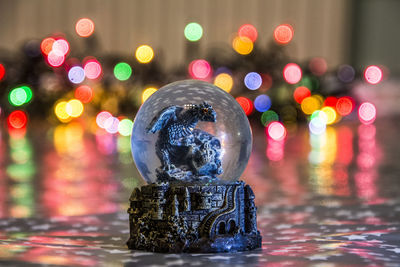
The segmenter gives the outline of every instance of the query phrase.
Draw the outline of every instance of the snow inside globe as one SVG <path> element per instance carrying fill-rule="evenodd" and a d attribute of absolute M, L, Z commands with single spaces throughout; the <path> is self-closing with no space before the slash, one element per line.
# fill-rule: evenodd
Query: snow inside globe
<path fill-rule="evenodd" d="M 246 166 L 252 149 L 252 136 L 250 126 L 247 118 L 241 107 L 231 95 L 214 85 L 199 80 L 185 80 L 169 84 L 161 88 L 149 97 L 140 108 L 135 119 L 131 139 L 132 154 L 137 168 L 144 179 L 147 183 L 179 181 L 186 182 L 233 182 L 238 180 Z"/>

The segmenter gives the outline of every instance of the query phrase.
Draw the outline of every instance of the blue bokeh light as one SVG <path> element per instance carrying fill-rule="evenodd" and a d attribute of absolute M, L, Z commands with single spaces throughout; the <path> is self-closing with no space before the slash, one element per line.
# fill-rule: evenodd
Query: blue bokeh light
<path fill-rule="evenodd" d="M 244 83 L 247 88 L 251 90 L 255 90 L 259 89 L 262 83 L 262 80 L 261 75 L 255 72 L 251 72 L 247 74 L 244 79 Z"/>
<path fill-rule="evenodd" d="M 271 100 L 269 96 L 264 94 L 262 95 L 257 96 L 255 100 L 254 101 L 254 106 L 256 110 L 260 112 L 264 112 L 270 109 L 271 105 Z"/>
<path fill-rule="evenodd" d="M 85 77 L 85 73 L 83 68 L 79 66 L 74 66 L 69 70 L 68 75 L 69 80 L 73 83 L 78 84 L 84 81 Z"/>

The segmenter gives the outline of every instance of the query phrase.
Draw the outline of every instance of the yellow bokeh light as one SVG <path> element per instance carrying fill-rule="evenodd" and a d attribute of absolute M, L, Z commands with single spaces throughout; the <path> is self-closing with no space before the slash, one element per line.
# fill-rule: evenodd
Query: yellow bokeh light
<path fill-rule="evenodd" d="M 65 101 L 61 101 L 56 104 L 54 110 L 56 117 L 62 122 L 68 122 L 70 119 L 70 117 L 67 112 L 66 109 L 67 102 Z"/>
<path fill-rule="evenodd" d="M 247 55 L 251 53 L 253 49 L 253 42 L 247 37 L 241 36 L 243 37 L 238 36 L 236 37 L 235 37 L 232 43 L 233 49 L 238 53 L 242 55 Z"/>
<path fill-rule="evenodd" d="M 320 100 L 316 97 L 312 96 L 306 98 L 301 102 L 301 108 L 304 113 L 308 115 L 310 115 L 315 111 L 321 108 L 321 104 Z"/>
<path fill-rule="evenodd" d="M 328 125 L 332 124 L 336 121 L 337 117 L 337 113 L 336 113 L 335 109 L 331 108 L 333 107 L 326 106 L 321 109 L 321 111 L 325 113 L 327 117 L 327 123 Z"/>
<path fill-rule="evenodd" d="M 148 87 L 150 88 L 147 88 L 143 91 L 142 96 L 142 103 L 144 103 L 151 95 L 157 91 L 157 89 L 152 87 Z"/>
<path fill-rule="evenodd" d="M 219 74 L 215 77 L 214 84 L 215 85 L 219 87 L 225 91 L 229 93 L 231 90 L 233 86 L 233 81 L 232 76 L 226 73 L 222 73 L 220 74 Z"/>
<path fill-rule="evenodd" d="M 82 115 L 84 108 L 82 102 L 76 99 L 71 99 L 73 100 L 68 101 L 66 105 L 66 113 L 71 117 L 76 118 Z"/>
<path fill-rule="evenodd" d="M 136 50 L 136 51 L 135 55 L 137 60 L 141 63 L 148 63 L 152 60 L 154 56 L 154 52 L 152 48 L 150 46 L 146 45 L 140 45 Z"/>
<path fill-rule="evenodd" d="M 58 153 L 61 154 L 69 153 L 71 155 L 75 157 L 81 157 L 83 150 L 83 140 L 84 130 L 82 126 L 78 123 L 71 123 L 57 126 L 54 131 L 54 145 Z"/>

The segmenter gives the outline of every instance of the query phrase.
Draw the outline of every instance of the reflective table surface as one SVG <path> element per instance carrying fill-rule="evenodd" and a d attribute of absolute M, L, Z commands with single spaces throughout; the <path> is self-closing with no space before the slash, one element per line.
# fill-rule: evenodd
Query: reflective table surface
<path fill-rule="evenodd" d="M 354 122 L 344 122 L 328 128 L 324 134 L 318 136 L 310 135 L 305 125 L 292 128 L 285 141 L 273 141 L 266 138 L 262 128 L 255 125 L 253 129 L 254 139 L 253 152 L 242 179 L 253 187 L 258 207 L 258 226 L 263 238 L 262 249 L 247 252 L 212 254 L 158 254 L 141 251 L 129 251 L 125 244 L 129 234 L 127 209 L 129 195 L 133 188 L 143 184 L 132 162 L 129 137 L 112 135 L 96 130 L 91 131 L 90 126 L 78 122 L 52 127 L 37 125 L 27 129 L 27 133 L 10 133 L 5 129 L 0 130 L 0 265 L 11 266 L 25 265 L 94 266 L 299 266 L 400 266 L 400 165 L 399 118 L 377 120 L 374 125 L 365 126 Z"/>

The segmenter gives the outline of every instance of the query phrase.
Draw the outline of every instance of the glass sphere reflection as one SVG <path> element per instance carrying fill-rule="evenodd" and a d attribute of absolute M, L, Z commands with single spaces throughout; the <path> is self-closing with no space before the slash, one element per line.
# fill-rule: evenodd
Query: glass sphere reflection
<path fill-rule="evenodd" d="M 251 152 L 252 144 L 252 136 L 250 126 L 247 118 L 241 107 L 230 94 L 211 84 L 205 82 L 194 80 L 185 80 L 169 84 L 159 89 L 146 100 L 139 110 L 136 116 L 133 127 L 131 141 L 132 154 L 137 168 L 145 181 L 149 183 L 153 183 L 157 181 L 156 169 L 162 165 L 159 158 L 156 154 L 156 144 L 159 132 L 154 134 L 148 133 L 146 129 L 158 113 L 165 108 L 169 106 L 173 106 L 184 107 L 185 105 L 192 104 L 198 105 L 206 101 L 213 108 L 216 113 L 216 122 L 212 122 L 198 121 L 196 128 L 213 135 L 218 138 L 221 144 L 221 158 L 223 171 L 217 178 L 226 181 L 236 181 L 240 177 L 246 166 Z"/>

